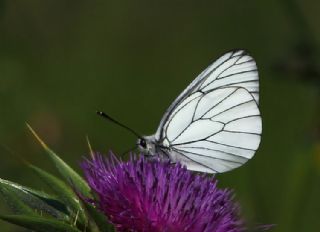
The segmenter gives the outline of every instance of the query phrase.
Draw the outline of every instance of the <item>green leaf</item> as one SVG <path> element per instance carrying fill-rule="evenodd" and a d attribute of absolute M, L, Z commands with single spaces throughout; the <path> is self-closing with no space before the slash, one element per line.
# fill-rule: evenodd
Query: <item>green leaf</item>
<path fill-rule="evenodd" d="M 81 231 L 72 226 L 60 221 L 52 219 L 49 219 L 37 216 L 14 215 L 13 215 L 0 215 L 0 219 L 1 219 L 10 223 L 18 225 L 36 232 L 79 232 Z"/>
<path fill-rule="evenodd" d="M 45 150 L 55 165 L 58 170 L 65 180 L 73 185 L 82 195 L 87 197 L 91 197 L 90 188 L 84 179 L 69 166 L 45 144 L 31 127 L 28 123 L 27 126 L 28 128 Z"/>
<path fill-rule="evenodd" d="M 83 225 L 85 225 L 87 220 L 86 221 L 86 216 L 83 208 L 82 207 L 78 197 L 77 196 L 70 187 L 66 185 L 63 181 L 49 173 L 39 168 L 32 165 L 29 165 L 30 168 L 37 173 L 38 176 L 50 187 L 53 192 L 58 198 L 60 200 L 64 203 L 71 212 L 72 213 L 71 218 L 79 219 L 79 222 Z"/>
<path fill-rule="evenodd" d="M 28 213 L 26 212 L 21 212 L 22 207 L 17 205 L 17 204 L 14 200 L 20 199 L 18 200 L 31 208 L 47 214 L 59 219 L 64 220 L 68 220 L 67 211 L 66 207 L 62 202 L 57 200 L 56 198 L 52 196 L 39 191 L 34 190 L 30 188 L 11 182 L 0 178 L 0 191 L 5 195 L 4 197 L 6 201 L 10 208 L 19 213 Z M 13 195 L 16 198 L 12 198 Z"/>
<path fill-rule="evenodd" d="M 35 214 L 34 210 L 33 210 L 20 199 L 15 192 L 11 189 L 4 185 L 0 185 L 0 194 L 2 197 L 2 198 L 6 203 L 11 210 L 16 213 L 23 214 L 28 214 L 33 215 Z"/>
<path fill-rule="evenodd" d="M 106 216 L 95 208 L 93 205 L 87 202 L 83 201 L 83 203 L 88 213 L 91 218 L 95 223 L 99 229 L 99 230 L 104 232 L 109 231 L 115 231 L 113 225 L 108 223 Z"/>

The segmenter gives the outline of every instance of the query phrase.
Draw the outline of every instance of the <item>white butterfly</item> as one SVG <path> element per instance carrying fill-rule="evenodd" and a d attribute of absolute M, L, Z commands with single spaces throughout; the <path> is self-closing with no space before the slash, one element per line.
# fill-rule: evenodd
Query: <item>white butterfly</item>
<path fill-rule="evenodd" d="M 181 93 L 164 114 L 157 131 L 154 135 L 141 137 L 137 142 L 141 151 L 150 156 L 158 155 L 169 158 L 173 163 L 178 162 L 184 165 L 190 170 L 209 173 L 219 173 L 229 171 L 242 165 L 253 156 L 258 148 L 261 139 L 262 125 L 260 113 L 258 108 L 259 98 L 259 83 L 257 67 L 254 59 L 243 50 L 227 52 L 207 68 Z"/>
<path fill-rule="evenodd" d="M 261 139 L 262 125 L 260 113 L 258 108 L 259 98 L 259 83 L 257 67 L 254 59 L 242 50 L 228 52 L 223 55 L 200 74 L 177 98 L 166 111 L 155 134 L 150 136 L 141 136 L 131 129 L 102 112 L 97 113 L 102 116 L 127 129 L 139 137 L 138 144 L 139 148 L 145 155 L 154 157 L 169 158 L 172 163 L 180 162 L 190 170 L 208 173 L 219 173 L 229 171 L 242 165 L 252 158 L 258 148 Z"/>

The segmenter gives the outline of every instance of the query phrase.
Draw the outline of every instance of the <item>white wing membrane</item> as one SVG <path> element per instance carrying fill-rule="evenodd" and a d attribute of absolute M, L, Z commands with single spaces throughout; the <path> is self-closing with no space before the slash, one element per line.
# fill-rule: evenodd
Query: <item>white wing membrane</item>
<path fill-rule="evenodd" d="M 165 114 L 156 133 L 155 138 L 158 143 L 166 142 L 170 159 L 174 162 L 180 162 L 185 165 L 191 170 L 211 173 L 224 172 L 240 166 L 253 156 L 259 145 L 262 128 L 260 113 L 258 108 L 259 96 L 259 85 L 257 68 L 254 59 L 243 51 L 234 51 L 224 55 L 202 72 L 173 103 L 169 108 Z"/>
<path fill-rule="evenodd" d="M 201 98 L 198 104 L 197 109 L 194 114 L 194 119 L 198 119 L 209 113 L 215 109 L 215 105 L 216 106 L 221 103 L 222 100 L 228 98 L 228 96 L 230 96 L 234 90 L 235 89 L 229 88 L 227 89 L 218 89 L 215 91 L 209 92 L 206 96 Z"/>
<path fill-rule="evenodd" d="M 200 98 L 200 96 L 198 97 L 192 99 L 194 100 L 189 101 L 186 103 L 180 108 L 175 112 L 168 122 L 171 126 L 170 127 L 166 127 L 167 132 L 167 136 L 169 140 L 174 140 L 178 135 L 178 134 L 182 133 L 185 128 L 188 128 L 193 121 L 192 118 L 193 118 L 193 114 L 192 113 L 190 114 L 196 106 L 197 102 Z M 182 116 L 183 120 L 180 120 Z"/>
<path fill-rule="evenodd" d="M 224 124 L 220 122 L 212 121 L 209 119 L 206 119 L 202 120 L 198 120 L 194 121 L 179 134 L 175 137 L 173 141 L 177 144 L 187 142 L 200 140 L 205 139 L 215 133 L 219 132 L 223 129 L 224 125 Z"/>

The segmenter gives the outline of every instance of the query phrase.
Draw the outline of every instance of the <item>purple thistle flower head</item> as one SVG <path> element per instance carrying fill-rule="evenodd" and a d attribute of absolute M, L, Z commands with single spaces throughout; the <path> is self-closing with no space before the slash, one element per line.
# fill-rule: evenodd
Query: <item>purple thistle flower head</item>
<path fill-rule="evenodd" d="M 171 165 L 169 161 L 152 160 L 148 160 L 142 156 L 138 159 L 132 156 L 129 162 L 120 162 L 112 153 L 107 159 L 98 154 L 93 159 L 84 161 L 82 165 L 87 181 L 99 198 L 94 202 L 98 207 L 116 227 L 118 231 L 151 232 L 174 232 L 178 231 L 191 232 L 234 232 L 243 231 L 243 224 L 239 217 L 237 204 L 234 203 L 232 194 L 229 190 L 217 188 L 217 181 L 212 178 L 190 172 L 179 164 Z"/>

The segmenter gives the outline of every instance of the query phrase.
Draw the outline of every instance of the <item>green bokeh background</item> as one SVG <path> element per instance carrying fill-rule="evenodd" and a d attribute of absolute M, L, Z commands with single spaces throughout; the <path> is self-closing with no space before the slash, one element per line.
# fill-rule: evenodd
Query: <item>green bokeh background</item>
<path fill-rule="evenodd" d="M 106 152 L 110 149 L 120 153 L 131 147 L 136 139 L 130 134 L 96 116 L 95 111 L 100 108 L 143 134 L 152 134 L 156 129 L 164 111 L 179 93 L 212 61 L 228 50 L 236 48 L 245 48 L 255 57 L 260 71 L 261 87 L 261 110 L 263 118 L 263 133 L 261 146 L 253 159 L 241 168 L 218 176 L 221 186 L 232 188 L 241 204 L 244 217 L 253 225 L 266 224 L 277 224 L 272 231 L 320 231 L 320 67 L 319 47 L 320 43 L 320 2 L 315 0 L 225 1 L 168 1 L 126 0 L 120 1 L 0 0 L 0 177 L 41 189 L 46 189 L 25 166 L 24 159 L 47 170 L 55 172 L 40 146 L 26 129 L 25 122 L 29 123 L 54 150 L 75 169 L 79 171 L 79 163 L 88 150 L 85 139 L 87 134 L 95 150 Z M 0 231 L 24 231 L 23 229 L 0 222 Z M 0 200 L 0 213 L 6 212 L 4 205 Z"/>

